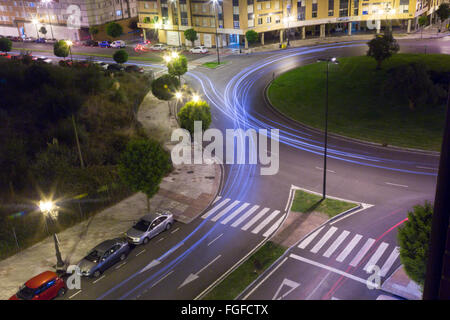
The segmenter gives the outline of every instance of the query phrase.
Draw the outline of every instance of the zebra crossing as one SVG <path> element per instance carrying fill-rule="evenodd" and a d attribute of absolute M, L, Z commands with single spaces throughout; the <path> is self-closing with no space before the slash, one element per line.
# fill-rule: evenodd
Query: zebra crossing
<path fill-rule="evenodd" d="M 233 228 L 240 229 L 243 231 L 248 231 L 254 234 L 259 234 L 262 232 L 262 237 L 269 237 L 280 225 L 285 217 L 285 213 L 282 214 L 280 210 L 276 210 L 266 207 L 262 207 L 259 205 L 242 202 L 238 200 L 233 201 L 228 198 L 223 199 L 219 196 L 213 204 L 214 206 L 200 217 L 203 219 L 208 219 L 213 222 L 219 222 L 223 225 L 229 225 Z"/>
<path fill-rule="evenodd" d="M 323 226 L 309 235 L 298 244 L 297 248 L 325 258 L 333 260 L 339 263 L 346 264 L 354 268 L 361 268 L 366 272 L 373 272 L 373 266 L 379 266 L 380 270 L 379 274 L 382 278 L 386 276 L 399 257 L 399 247 L 382 241 L 380 242 L 372 238 L 365 238 L 360 234 L 353 234 L 347 230 L 341 230 L 334 226 Z"/>

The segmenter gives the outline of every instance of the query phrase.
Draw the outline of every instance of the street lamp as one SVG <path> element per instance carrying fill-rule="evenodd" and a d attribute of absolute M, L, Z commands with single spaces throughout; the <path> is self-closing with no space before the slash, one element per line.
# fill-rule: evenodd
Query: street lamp
<path fill-rule="evenodd" d="M 181 101 L 183 97 L 183 95 L 181 91 L 176 91 L 178 92 L 175 92 L 176 103 L 175 107 L 176 111 L 175 109 L 175 114 L 179 113 L 178 112 L 178 105 L 179 101 Z"/>
<path fill-rule="evenodd" d="M 42 3 L 46 4 L 47 12 L 47 16 L 49 20 L 50 27 L 52 36 L 52 39 L 54 39 L 54 37 L 52 25 L 50 17 L 48 8 L 48 4 L 52 3 L 52 0 L 41 0 Z"/>
<path fill-rule="evenodd" d="M 199 95 L 195 94 L 193 94 L 192 99 L 193 102 L 197 103 L 200 99 Z"/>
<path fill-rule="evenodd" d="M 218 12 L 216 12 L 216 5 L 217 7 L 219 3 L 218 0 L 211 0 L 212 3 L 214 8 L 215 24 L 216 25 L 215 28 L 216 44 L 217 58 L 217 64 L 220 65 L 219 45 L 218 36 Z"/>
<path fill-rule="evenodd" d="M 73 67 L 73 58 L 71 48 L 73 44 L 74 43 L 70 40 L 67 40 L 65 41 L 68 47 L 69 47 L 69 51 L 71 56 L 72 65 Z"/>
<path fill-rule="evenodd" d="M 292 16 L 287 16 L 289 17 L 284 17 L 284 20 L 283 18 L 285 25 L 287 21 L 288 26 L 287 39 L 287 43 L 289 46 L 290 40 L 290 21 L 293 21 L 294 19 L 294 17 Z"/>
<path fill-rule="evenodd" d="M 56 219 L 58 215 L 58 208 L 53 201 L 49 200 L 41 200 L 38 204 L 39 208 L 41 212 L 44 216 L 46 229 L 48 234 L 50 234 L 49 231 L 47 222 L 47 218 L 50 217 L 50 219 Z M 53 233 L 53 236 L 55 247 L 57 262 L 56 267 L 57 271 L 58 271 L 64 268 L 64 263 L 62 259 L 59 247 L 58 240 L 55 233 Z"/>
<path fill-rule="evenodd" d="M 326 78 L 326 98 L 325 119 L 325 123 L 324 144 L 324 158 L 323 179 L 323 190 L 322 199 L 323 201 L 326 197 L 326 184 L 327 162 L 327 153 L 328 131 L 328 92 L 329 66 L 330 62 L 334 64 L 338 64 L 339 63 L 335 57 L 330 57 L 332 58 L 322 59 L 318 59 L 319 62 L 324 61 L 325 61 L 327 65 Z"/>
<path fill-rule="evenodd" d="M 39 39 L 39 35 L 38 31 L 37 26 L 39 23 L 38 19 L 37 18 L 33 18 L 32 20 L 32 24 L 35 26 L 37 37 L 37 39 Z"/>

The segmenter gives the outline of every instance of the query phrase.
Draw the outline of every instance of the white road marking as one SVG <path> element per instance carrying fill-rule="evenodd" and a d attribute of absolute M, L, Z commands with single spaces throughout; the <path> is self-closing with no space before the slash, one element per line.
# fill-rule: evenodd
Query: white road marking
<path fill-rule="evenodd" d="M 290 256 L 288 257 L 298 260 L 312 265 L 341 275 L 348 278 L 361 283 L 366 284 L 367 284 L 367 280 L 362 278 L 360 278 L 348 273 L 332 267 L 310 260 L 294 254 L 290 254 Z"/>
<path fill-rule="evenodd" d="M 230 199 L 228 198 L 224 200 L 217 205 L 215 206 L 202 216 L 202 218 L 206 219 L 207 218 L 211 215 L 213 214 L 227 203 L 232 199 Z"/>
<path fill-rule="evenodd" d="M 317 253 L 331 236 L 337 231 L 337 228 L 335 227 L 331 227 L 326 233 L 316 244 L 316 245 L 309 251 L 313 253 Z"/>
<path fill-rule="evenodd" d="M 244 231 L 245 231 L 249 228 L 265 215 L 270 209 L 271 208 L 265 208 L 262 210 L 256 215 L 246 224 L 240 229 Z"/>
<path fill-rule="evenodd" d="M 263 235 L 265 238 L 270 236 L 279 226 L 282 222 L 286 214 L 283 215 L 283 216 L 279 218 L 279 220 L 268 229 Z"/>
<path fill-rule="evenodd" d="M 94 284 L 106 277 L 104 274 L 103 276 L 102 276 L 94 281 L 93 280 L 93 284 Z"/>
<path fill-rule="evenodd" d="M 344 261 L 357 244 L 358 244 L 362 237 L 362 235 L 358 234 L 356 234 L 350 242 L 345 248 L 339 255 L 336 259 L 336 261 L 340 262 Z"/>
<path fill-rule="evenodd" d="M 351 260 L 350 266 L 355 267 L 357 266 L 360 261 L 370 248 L 373 244 L 375 241 L 375 239 L 369 238 L 363 246 L 359 251 L 352 261 Z"/>
<path fill-rule="evenodd" d="M 221 211 L 215 216 L 210 220 L 214 222 L 218 220 L 224 215 L 228 212 L 239 203 L 241 202 L 237 200 L 231 204 Z"/>
<path fill-rule="evenodd" d="M 344 230 L 332 244 L 325 252 L 323 255 L 325 257 L 330 257 L 339 246 L 346 238 L 349 234 L 350 232 L 346 230 Z"/>
<path fill-rule="evenodd" d="M 361 203 L 361 208 L 354 211 L 341 217 L 333 221 L 329 224 L 332 225 L 355 214 L 360 212 L 366 209 L 373 207 L 373 205 L 369 204 Z"/>
<path fill-rule="evenodd" d="M 271 221 L 281 212 L 278 210 L 276 210 L 273 212 L 264 220 L 254 229 L 251 231 L 253 234 L 257 234 L 258 233 Z"/>
<path fill-rule="evenodd" d="M 290 205 L 292 199 L 295 193 L 295 190 L 291 188 L 288 200 L 284 211 L 287 212 L 288 208 Z"/>
<path fill-rule="evenodd" d="M 219 255 L 197 272 L 195 273 L 190 273 L 180 286 L 177 288 L 179 289 L 189 283 L 199 278 L 199 274 L 207 268 L 222 256 L 220 255 Z"/>
<path fill-rule="evenodd" d="M 243 300 L 245 300 L 255 291 L 256 291 L 259 286 L 268 278 L 279 268 L 287 261 L 288 257 L 285 257 L 268 275 L 261 281 L 251 290 L 250 291 L 247 295 L 243 297 Z"/>
<path fill-rule="evenodd" d="M 71 299 L 75 296 L 79 294 L 82 290 L 80 290 L 78 291 L 69 297 L 69 299 Z"/>
<path fill-rule="evenodd" d="M 162 277 L 151 286 L 152 289 L 154 286 L 155 286 L 170 275 L 172 272 L 173 274 L 173 270 L 167 273 L 167 274 Z"/>
<path fill-rule="evenodd" d="M 395 247 L 394 249 L 388 258 L 385 262 L 383 266 L 381 267 L 380 274 L 381 277 L 385 277 L 388 272 L 398 257 L 399 255 L 399 247 Z"/>
<path fill-rule="evenodd" d="M 408 186 L 406 185 L 399 184 L 387 182 L 385 182 L 385 184 L 393 186 L 408 188 Z"/>
<path fill-rule="evenodd" d="M 298 245 L 298 248 L 303 249 L 305 249 L 315 238 L 324 228 L 324 226 L 322 227 L 311 234 Z"/>
<path fill-rule="evenodd" d="M 159 239 L 155 242 L 158 243 L 164 240 L 164 237 L 163 237 Z"/>
<path fill-rule="evenodd" d="M 298 283 L 287 278 L 284 278 L 281 284 L 277 290 L 275 294 L 272 299 L 273 300 L 280 300 L 287 296 L 288 295 L 293 291 L 300 286 L 300 283 Z M 278 297 L 278 296 L 280 293 L 282 288 L 286 286 L 291 288 L 285 292 Z"/>
<path fill-rule="evenodd" d="M 221 257 L 220 253 L 218 256 L 211 261 L 196 273 L 197 275 L 199 274 L 207 268 L 217 260 Z"/>
<path fill-rule="evenodd" d="M 209 242 L 207 246 L 209 246 L 214 242 L 220 238 L 223 234 L 224 233 L 221 234 L 214 239 L 210 242 Z"/>
<path fill-rule="evenodd" d="M 221 196 L 217 196 L 215 200 L 213 201 L 213 205 L 214 204 L 219 201 L 222 197 Z"/>
<path fill-rule="evenodd" d="M 136 254 L 136 256 L 138 256 L 146 251 L 146 249 L 143 249 L 143 250 Z"/>
<path fill-rule="evenodd" d="M 255 212 L 259 207 L 259 205 L 254 205 L 253 207 L 244 214 L 230 226 L 235 227 L 236 227 L 240 225 L 243 221 Z"/>
<path fill-rule="evenodd" d="M 115 267 L 116 270 L 120 268 L 121 267 L 126 264 L 126 262 L 122 262 L 124 263 L 118 265 L 118 266 Z"/>
<path fill-rule="evenodd" d="M 379 246 L 376 251 L 371 257 L 365 266 L 363 270 L 364 270 L 367 272 L 372 266 L 377 264 L 378 260 L 380 259 L 382 255 L 389 245 L 388 243 L 382 242 Z"/>
<path fill-rule="evenodd" d="M 333 173 L 337 173 L 335 171 L 327 169 L 327 172 Z M 319 167 L 314 167 L 317 169 L 321 171 L 323 171 L 323 168 Z"/>
<path fill-rule="evenodd" d="M 422 169 L 429 170 L 433 170 L 437 171 L 439 169 L 430 167 L 419 166 L 416 166 L 417 168 Z"/>
<path fill-rule="evenodd" d="M 331 272 L 330 270 L 322 279 L 319 283 L 306 298 L 305 300 L 310 300 L 318 289 L 320 288 L 327 278 Z"/>
<path fill-rule="evenodd" d="M 179 227 L 177 228 L 171 232 L 172 234 L 178 231 L 180 228 Z"/>
<path fill-rule="evenodd" d="M 231 214 L 225 218 L 225 219 L 221 221 L 221 224 L 226 224 L 230 221 L 241 212 L 247 207 L 251 204 L 248 203 L 244 203 L 236 210 Z"/>

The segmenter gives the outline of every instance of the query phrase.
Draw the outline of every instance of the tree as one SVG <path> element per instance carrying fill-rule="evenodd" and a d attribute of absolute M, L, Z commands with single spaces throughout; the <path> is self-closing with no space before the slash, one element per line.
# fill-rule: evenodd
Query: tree
<path fill-rule="evenodd" d="M 153 140 L 141 139 L 135 139 L 128 142 L 126 149 L 122 154 L 119 162 L 118 169 L 119 175 L 124 183 L 128 185 L 133 191 L 146 193 L 147 199 L 147 204 L 149 209 L 149 200 L 159 189 L 159 185 L 165 175 L 170 171 L 171 167 L 169 155 L 162 147 L 159 143 Z"/>
<path fill-rule="evenodd" d="M 420 16 L 418 20 L 418 23 L 421 28 L 421 39 L 423 35 L 423 31 L 424 27 L 428 24 L 428 16 L 424 15 L 426 16 Z"/>
<path fill-rule="evenodd" d="M 96 26 L 91 26 L 89 29 L 89 33 L 91 36 L 91 37 L 99 33 L 99 28 Z"/>
<path fill-rule="evenodd" d="M 10 39 L 3 37 L 1 38 L 0 39 L 0 51 L 4 52 L 8 52 L 11 51 L 12 47 L 12 41 Z"/>
<path fill-rule="evenodd" d="M 124 50 L 118 50 L 113 54 L 113 58 L 116 63 L 122 64 L 128 61 L 128 53 Z"/>
<path fill-rule="evenodd" d="M 378 35 L 369 42 L 368 43 L 369 49 L 367 52 L 367 56 L 373 57 L 377 62 L 377 69 L 381 69 L 381 63 L 385 60 L 391 57 L 391 56 L 399 51 L 399 46 L 396 40 L 393 38 L 392 33 L 388 32 L 383 35 Z"/>
<path fill-rule="evenodd" d="M 211 123 L 211 113 L 210 108 L 207 102 L 202 100 L 196 102 L 192 101 L 187 102 L 180 110 L 178 114 L 178 118 L 180 122 L 180 126 L 189 131 L 192 135 L 194 132 L 194 121 L 202 121 L 202 129 L 203 131 L 208 129 Z"/>
<path fill-rule="evenodd" d="M 64 40 L 60 40 L 54 43 L 54 52 L 55 56 L 60 57 L 66 58 L 69 55 L 70 49 L 66 41 Z"/>
<path fill-rule="evenodd" d="M 246 38 L 249 44 L 256 43 L 258 41 L 259 37 L 257 32 L 253 30 L 248 30 L 245 35 Z"/>
<path fill-rule="evenodd" d="M 409 63 L 411 64 L 406 64 L 393 68 L 388 71 L 388 78 L 385 84 L 385 90 L 391 92 L 403 97 L 408 101 L 410 110 L 415 110 L 417 105 L 432 105 L 438 103 L 442 95 L 429 76 L 426 66 L 422 63 Z M 445 91 L 444 94 L 446 96 Z"/>
<path fill-rule="evenodd" d="M 441 23 L 449 18 L 450 14 L 450 4 L 448 3 L 441 3 L 439 7 L 436 11 L 436 13 L 439 18 L 441 22 Z"/>
<path fill-rule="evenodd" d="M 46 26 L 42 26 L 39 30 L 39 32 L 43 34 L 45 36 L 47 33 L 47 31 L 45 27 Z"/>
<path fill-rule="evenodd" d="M 129 29 L 133 30 L 137 30 L 138 28 L 138 19 L 136 18 L 132 19 L 131 19 L 128 24 Z"/>
<path fill-rule="evenodd" d="M 194 29 L 191 28 L 184 31 L 184 35 L 187 40 L 191 41 L 192 45 L 193 47 L 194 45 L 194 40 L 195 42 L 198 38 L 197 33 Z"/>
<path fill-rule="evenodd" d="M 179 79 L 169 74 L 166 74 L 158 78 L 153 81 L 151 86 L 152 92 L 154 96 L 161 100 L 165 100 L 167 101 L 172 99 L 176 91 L 180 87 Z"/>
<path fill-rule="evenodd" d="M 177 76 L 179 80 L 181 76 L 187 72 L 188 67 L 188 63 L 187 59 L 184 55 L 180 55 L 176 58 L 172 58 L 170 62 L 167 65 L 168 69 L 168 73 L 173 76 Z"/>
<path fill-rule="evenodd" d="M 423 286 L 425 278 L 427 261 L 432 219 L 433 208 L 429 202 L 425 202 L 424 206 L 420 205 L 414 206 L 413 211 L 408 211 L 408 221 L 405 222 L 404 226 L 399 228 L 397 237 L 400 248 L 400 260 L 403 265 L 408 276 L 414 281 L 420 285 Z"/>
<path fill-rule="evenodd" d="M 106 31 L 107 35 L 113 37 L 111 38 L 116 38 L 123 34 L 123 29 L 121 25 L 115 22 L 109 22 L 106 27 Z"/>

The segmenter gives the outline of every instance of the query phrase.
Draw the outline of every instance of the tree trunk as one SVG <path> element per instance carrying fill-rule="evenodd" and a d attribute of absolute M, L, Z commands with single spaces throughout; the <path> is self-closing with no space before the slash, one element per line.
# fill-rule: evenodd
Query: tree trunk
<path fill-rule="evenodd" d="M 416 110 L 415 109 L 415 104 L 413 100 L 412 99 L 408 99 L 409 103 L 409 109 L 412 111 Z"/>
<path fill-rule="evenodd" d="M 376 69 L 379 70 L 381 69 L 382 60 L 377 60 L 377 65 Z"/>

